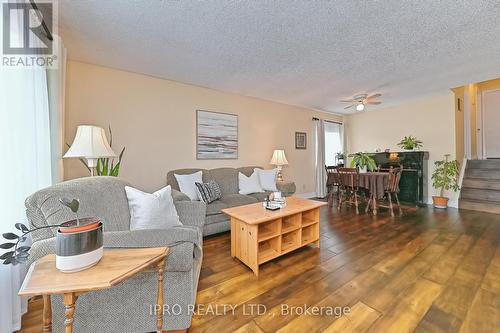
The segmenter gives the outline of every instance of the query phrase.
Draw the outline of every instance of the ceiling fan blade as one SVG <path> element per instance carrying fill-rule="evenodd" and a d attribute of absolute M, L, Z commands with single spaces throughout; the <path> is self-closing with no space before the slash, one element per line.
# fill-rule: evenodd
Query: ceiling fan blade
<path fill-rule="evenodd" d="M 367 99 L 371 99 L 380 97 L 381 96 L 383 95 L 379 93 L 377 93 L 372 95 L 371 95 L 367 97 Z"/>
<path fill-rule="evenodd" d="M 348 109 L 354 107 L 355 105 L 356 104 L 352 104 L 346 107 L 344 107 L 344 109 Z"/>
<path fill-rule="evenodd" d="M 378 105 L 382 103 L 381 101 L 367 101 L 366 104 Z"/>
<path fill-rule="evenodd" d="M 345 102 L 349 103 L 356 102 L 356 100 L 350 99 L 346 100 L 340 100 L 340 102 Z"/>

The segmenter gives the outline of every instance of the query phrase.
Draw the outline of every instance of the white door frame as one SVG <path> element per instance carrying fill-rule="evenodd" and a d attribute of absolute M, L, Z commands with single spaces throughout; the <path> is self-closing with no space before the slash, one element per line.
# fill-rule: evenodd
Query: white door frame
<path fill-rule="evenodd" d="M 482 104 L 484 90 L 483 92 L 479 89 L 477 90 L 476 109 L 476 125 L 477 151 L 478 159 L 486 159 L 485 152 L 485 144 L 483 126 L 483 113 Z"/>
<path fill-rule="evenodd" d="M 469 160 L 472 158 L 471 153 L 471 114 L 470 105 L 469 88 L 467 85 L 465 90 L 464 88 L 463 112 L 464 122 L 463 127 L 464 125 L 464 154 L 465 158 Z"/>
<path fill-rule="evenodd" d="M 500 91 L 499 87 L 494 89 L 484 90 L 483 89 L 479 95 L 480 95 L 480 99 L 478 99 L 478 121 L 478 135 L 478 149 L 479 147 L 479 139 L 480 137 L 481 145 L 481 153 L 482 159 L 487 159 L 486 144 L 486 138 L 484 128 L 485 117 L 484 114 L 484 105 L 483 101 L 486 93 Z"/>

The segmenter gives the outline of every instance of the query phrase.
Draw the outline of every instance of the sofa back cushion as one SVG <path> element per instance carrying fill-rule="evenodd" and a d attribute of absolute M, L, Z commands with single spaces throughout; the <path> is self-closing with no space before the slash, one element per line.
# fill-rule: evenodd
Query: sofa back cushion
<path fill-rule="evenodd" d="M 170 185 L 174 189 L 179 191 L 179 187 L 174 175 L 175 174 L 191 174 L 201 170 L 204 173 L 202 178 L 204 183 L 214 180 L 219 184 L 223 196 L 229 194 L 236 194 L 239 192 L 238 177 L 238 172 L 241 172 L 247 176 L 250 176 L 254 172 L 254 168 L 262 168 L 257 166 L 247 166 L 249 167 L 233 168 L 217 168 L 208 170 L 204 169 L 194 168 L 179 169 L 170 171 L 167 174 L 167 185 Z"/>
<path fill-rule="evenodd" d="M 75 214 L 59 203 L 59 198 L 79 199 L 80 203 L 80 207 L 78 213 L 78 217 L 97 217 L 101 218 L 104 225 L 104 231 L 118 231 L 129 230 L 130 222 L 130 216 L 127 199 L 124 187 L 130 185 L 125 181 L 116 177 L 105 177 L 97 176 L 95 177 L 87 177 L 63 182 L 38 191 L 27 198 L 25 203 L 27 215 L 31 227 L 36 227 L 48 225 L 55 225 L 70 220 L 75 219 Z M 47 228 L 34 233 L 33 240 L 35 241 L 55 236 L 56 228 Z"/>
<path fill-rule="evenodd" d="M 234 194 L 238 193 L 238 173 L 237 169 L 233 168 L 218 168 L 210 170 L 210 177 L 218 183 L 222 193 L 222 196 L 230 194 Z"/>

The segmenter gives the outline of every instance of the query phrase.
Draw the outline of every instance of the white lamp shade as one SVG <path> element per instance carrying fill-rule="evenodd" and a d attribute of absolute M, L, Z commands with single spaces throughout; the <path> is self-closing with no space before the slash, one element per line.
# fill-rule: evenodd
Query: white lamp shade
<path fill-rule="evenodd" d="M 284 150 L 274 150 L 270 164 L 280 166 L 289 164 L 286 158 Z"/>
<path fill-rule="evenodd" d="M 84 125 L 79 125 L 73 143 L 64 156 L 64 158 L 71 158 L 75 157 L 91 159 L 110 157 L 115 157 L 117 156 L 111 148 L 108 142 L 104 129 L 98 126 Z"/>

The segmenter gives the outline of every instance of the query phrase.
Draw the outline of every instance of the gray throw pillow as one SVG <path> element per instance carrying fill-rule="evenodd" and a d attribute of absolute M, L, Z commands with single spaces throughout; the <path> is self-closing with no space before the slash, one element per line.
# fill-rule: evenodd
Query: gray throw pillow
<path fill-rule="evenodd" d="M 208 204 L 212 202 L 221 198 L 222 198 L 222 193 L 219 185 L 216 181 L 212 180 L 207 183 L 194 182 L 197 188 L 199 198 L 205 203 Z"/>

